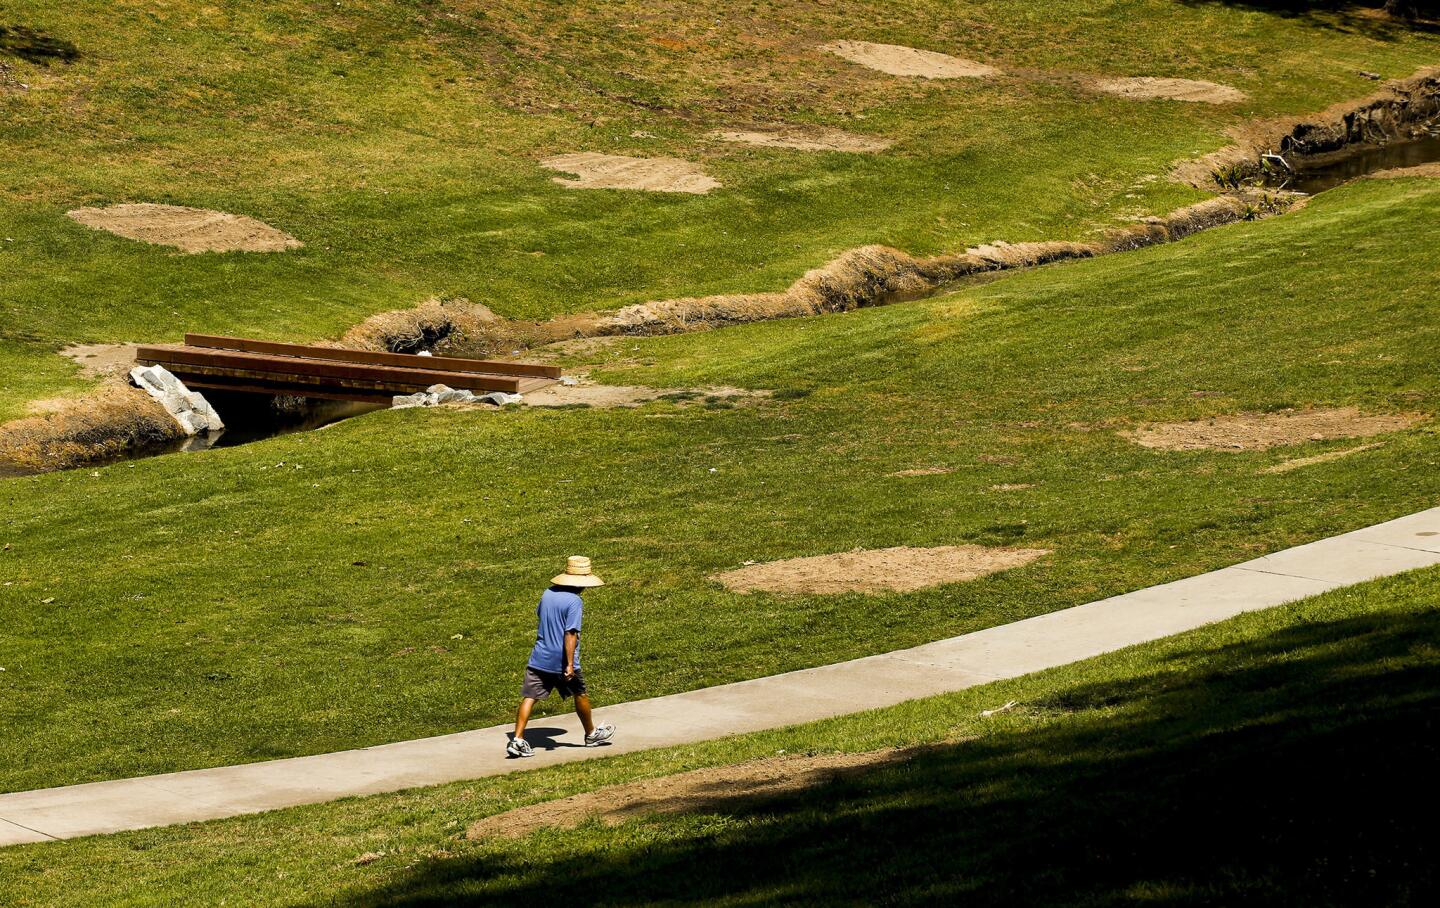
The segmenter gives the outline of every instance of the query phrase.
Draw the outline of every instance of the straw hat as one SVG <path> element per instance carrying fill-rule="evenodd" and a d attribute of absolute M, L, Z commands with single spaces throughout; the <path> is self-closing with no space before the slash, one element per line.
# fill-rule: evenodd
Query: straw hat
<path fill-rule="evenodd" d="M 559 586 L 578 587 L 596 587 L 604 585 L 604 581 L 592 573 L 590 558 L 583 556 L 569 556 L 565 572 L 552 578 L 552 583 Z"/>

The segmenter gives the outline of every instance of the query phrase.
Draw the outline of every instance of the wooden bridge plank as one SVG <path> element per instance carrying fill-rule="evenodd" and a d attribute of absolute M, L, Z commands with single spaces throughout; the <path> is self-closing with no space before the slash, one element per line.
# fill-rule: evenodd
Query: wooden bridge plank
<path fill-rule="evenodd" d="M 413 354 L 389 353 L 332 348 L 221 336 L 186 333 L 185 344 L 194 347 L 365 364 L 432 369 L 449 372 L 508 374 L 557 379 L 561 376 L 561 367 L 535 363 L 521 363 L 448 357 L 422 357 Z"/>
<path fill-rule="evenodd" d="M 408 393 L 441 383 L 456 389 L 518 392 L 522 376 L 448 371 L 443 369 L 387 366 L 264 354 L 174 345 L 148 345 L 137 349 L 136 361 L 145 364 L 160 364 L 183 377 L 183 373 L 219 375 L 227 371 L 237 377 L 282 379 L 310 384 L 361 386 L 368 390 Z"/>

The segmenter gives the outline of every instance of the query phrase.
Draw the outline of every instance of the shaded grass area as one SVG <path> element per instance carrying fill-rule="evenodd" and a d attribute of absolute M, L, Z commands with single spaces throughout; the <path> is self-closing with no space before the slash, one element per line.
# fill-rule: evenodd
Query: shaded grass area
<path fill-rule="evenodd" d="M 1440 743 L 1439 570 L 1430 569 L 1330 593 L 1035 675 L 839 719 L 679 748 L 516 773 L 507 776 L 222 821 L 0 850 L 0 897 L 15 905 L 214 904 L 231 898 L 257 905 L 438 905 L 562 899 L 600 905 L 703 900 L 715 904 L 826 903 L 934 904 L 937 898 L 979 904 L 1427 904 L 1437 885 L 1426 834 L 1434 807 L 1426 785 Z M 719 801 L 702 812 L 544 830 L 520 839 L 464 840 L 464 829 L 483 816 L 612 784 L 784 753 L 855 752 L 930 744 L 912 760 L 780 799 Z M 1011 701 L 1018 706 L 985 718 L 980 712 Z"/>
<path fill-rule="evenodd" d="M 1440 491 L 1434 423 L 1383 438 L 1380 448 L 1276 476 L 1262 471 L 1276 462 L 1353 445 L 1341 439 L 1261 453 L 1145 451 L 1114 434 L 1136 422 L 1246 409 L 1351 404 L 1376 412 L 1440 410 L 1434 354 L 1436 185 L 1420 181 L 1371 181 L 1324 196 L 1294 215 L 1216 230 L 1172 246 L 1031 272 L 948 297 L 843 315 L 617 345 L 611 352 L 634 360 L 622 377 L 667 386 L 718 382 L 782 389 L 781 399 L 716 409 L 672 399 L 629 410 L 393 411 L 255 445 L 0 483 L 0 603 L 9 624 L 0 642 L 0 789 L 19 789 L 332 750 L 486 725 L 507 719 L 533 629 L 533 601 L 566 553 L 588 553 L 612 585 L 590 596 L 585 663 L 601 704 L 701 687 L 909 646 L 1162 582 L 1434 505 Z M 1022 544 L 1054 553 L 1020 570 L 907 594 L 780 597 L 726 593 L 707 577 L 743 563 L 891 545 Z M 934 465 L 954 472 L 906 478 L 889 473 Z"/>
<path fill-rule="evenodd" d="M 1436 58 L 1436 37 L 1372 24 L 1329 29 L 1330 12 L 1304 21 L 1222 6 L 1071 0 L 1041 13 L 1020 0 L 966 6 L 850 0 L 819 6 L 794 0 L 716 3 L 347 2 L 339 6 L 286 0 L 261 5 L 22 0 L 6 7 L 14 22 L 78 49 L 72 64 L 46 67 L 14 59 L 31 91 L 0 94 L 0 196 L 0 338 L 45 357 L 67 342 L 176 339 L 184 329 L 305 340 L 336 335 L 368 314 L 443 294 L 469 297 L 509 316 L 533 317 L 689 294 L 776 289 L 848 247 L 881 241 L 919 255 L 985 241 L 1078 237 L 1122 217 L 1166 211 L 1199 195 L 1153 178 L 1174 161 L 1221 145 L 1223 128 L 1253 116 L 1304 112 L 1371 90 L 1359 68 L 1397 78 Z M 185 256 L 86 229 L 63 218 L 69 207 L 141 200 L 216 208 L 256 217 L 298 236 L 307 246 L 289 253 Z M 704 198 L 562 189 L 534 161 L 574 149 L 700 160 L 726 187 Z M 1010 74 L 989 82 L 892 79 L 814 50 L 838 37 L 898 42 L 988 60 Z M 777 122 L 834 126 L 899 140 L 885 155 L 813 154 L 729 146 L 705 138 L 712 128 Z M 1249 90 L 1252 100 L 1235 106 L 1125 102 L 1086 90 L 1083 79 L 1092 74 L 1170 74 L 1215 79 Z M 39 396 L 71 387 L 65 380 L 20 386 L 30 358 L 0 357 L 0 386 Z"/>

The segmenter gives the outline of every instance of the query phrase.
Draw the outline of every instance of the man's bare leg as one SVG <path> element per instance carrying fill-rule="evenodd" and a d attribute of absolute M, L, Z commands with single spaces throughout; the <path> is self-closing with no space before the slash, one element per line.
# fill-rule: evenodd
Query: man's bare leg
<path fill-rule="evenodd" d="M 526 697 L 522 699 L 517 712 L 516 725 L 513 738 L 517 740 L 523 739 L 524 730 L 530 718 L 533 707 L 536 703 L 535 699 Z"/>
<path fill-rule="evenodd" d="M 594 724 L 592 719 L 591 704 L 587 694 L 577 694 L 574 699 L 575 710 L 582 723 L 585 733 L 587 736 L 594 731 Z"/>

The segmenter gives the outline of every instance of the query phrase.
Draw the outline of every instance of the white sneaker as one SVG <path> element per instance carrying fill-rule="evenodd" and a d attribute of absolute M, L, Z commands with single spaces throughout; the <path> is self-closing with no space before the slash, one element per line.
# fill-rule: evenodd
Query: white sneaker
<path fill-rule="evenodd" d="M 584 742 L 586 747 L 593 747 L 608 741 L 612 738 L 615 732 L 615 726 L 607 724 L 603 724 L 595 727 L 593 731 L 586 735 Z"/>
<path fill-rule="evenodd" d="M 522 738 L 512 738 L 508 743 L 506 747 L 506 752 L 509 756 L 518 758 L 533 757 L 535 754 L 532 747 Z"/>

